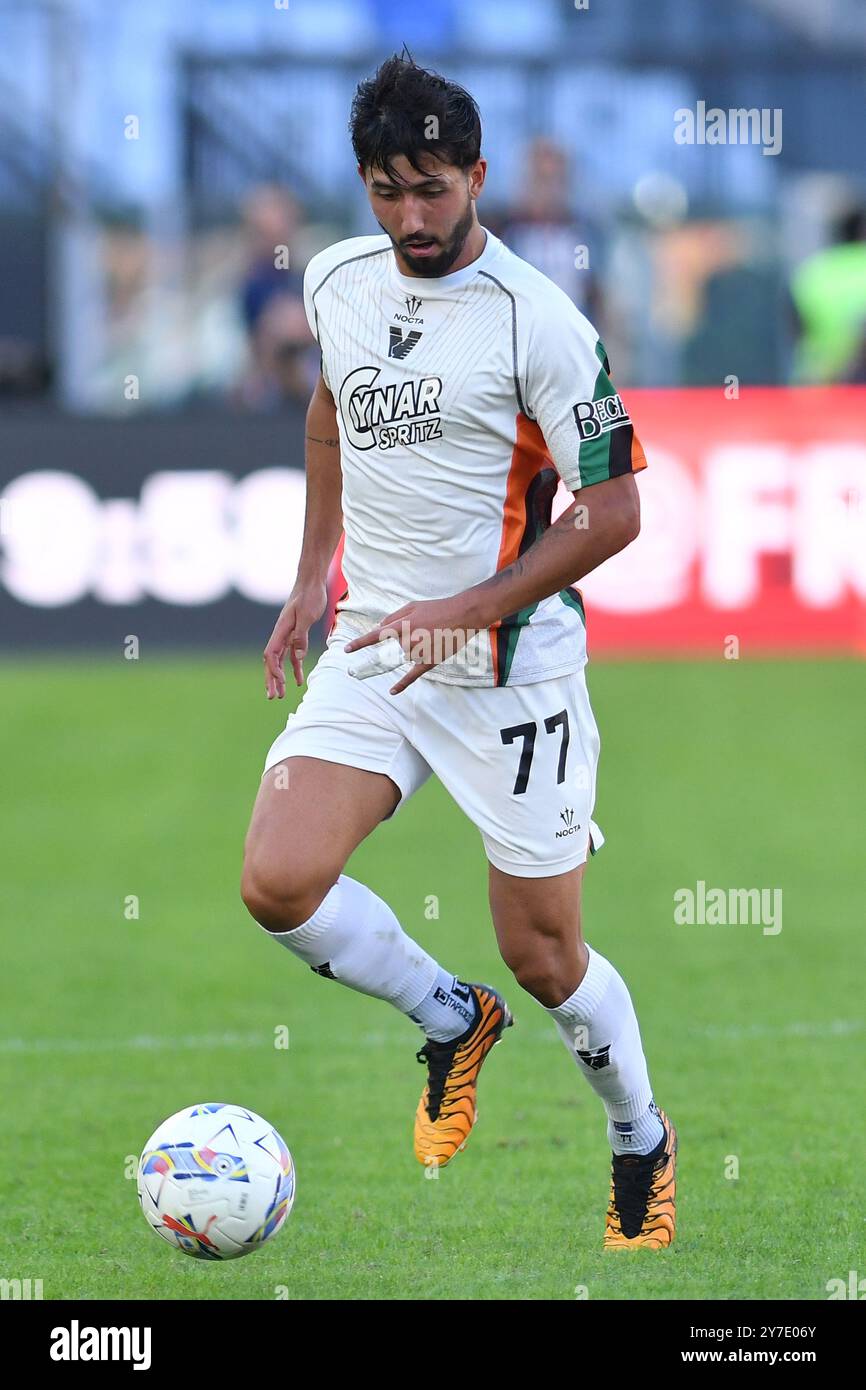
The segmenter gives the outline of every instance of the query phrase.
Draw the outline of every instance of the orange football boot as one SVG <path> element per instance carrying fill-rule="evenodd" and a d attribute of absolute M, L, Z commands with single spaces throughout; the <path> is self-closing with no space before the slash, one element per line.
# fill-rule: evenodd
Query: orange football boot
<path fill-rule="evenodd" d="M 605 1249 L 643 1248 L 658 1249 L 669 1246 L 674 1239 L 676 1219 L 676 1172 L 677 1132 L 663 1111 L 658 1111 L 665 1132 L 656 1149 L 647 1155 L 613 1155 L 611 1190 L 603 1244 Z"/>
<path fill-rule="evenodd" d="M 511 1013 L 503 998 L 492 988 L 482 984 L 469 984 L 477 1006 L 476 1018 L 468 1030 L 453 1040 L 443 1043 L 428 1039 L 416 1055 L 419 1062 L 428 1064 L 428 1079 L 420 1098 L 415 1117 L 414 1145 L 416 1157 L 425 1166 L 445 1166 L 464 1145 L 477 1118 L 476 1090 L 478 1074 L 487 1055 L 513 1021 Z"/>

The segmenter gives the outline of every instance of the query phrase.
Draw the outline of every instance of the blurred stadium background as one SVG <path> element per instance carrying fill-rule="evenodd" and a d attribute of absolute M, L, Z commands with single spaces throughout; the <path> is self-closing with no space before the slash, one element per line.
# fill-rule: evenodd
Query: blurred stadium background
<path fill-rule="evenodd" d="M 0 1063 L 9 1070 L 11 1132 L 33 1157 L 5 1204 L 22 1275 L 45 1273 L 47 1296 L 206 1296 L 208 1274 L 151 1247 L 120 1168 L 163 1114 L 219 1092 L 272 1116 L 296 1151 L 304 1196 L 293 1219 L 293 1297 L 449 1297 L 458 1266 L 477 1297 L 567 1297 L 587 1277 L 596 1297 L 815 1297 L 862 1252 L 861 1184 L 852 1161 L 863 1004 L 853 964 L 862 957 L 862 774 L 866 585 L 866 5 L 860 0 L 590 0 L 588 7 L 563 0 L 152 0 L 0 0 L 0 635 L 9 944 Z M 300 302 L 303 266 L 328 241 L 375 230 L 345 132 L 354 84 L 405 42 L 417 60 L 465 83 L 480 103 L 490 169 L 480 219 L 565 288 L 598 326 L 648 455 L 641 539 L 586 582 L 592 693 L 604 739 L 599 817 L 609 837 L 604 870 L 587 876 L 592 935 L 632 982 L 662 1098 L 691 1142 L 681 1265 L 617 1272 L 563 1252 L 563 1220 L 594 1251 L 607 1192 L 602 1126 L 526 1000 L 510 1064 L 493 1062 L 486 1125 L 454 1182 L 418 1186 L 403 1149 L 418 1087 L 403 1021 L 360 999 L 340 1000 L 278 964 L 244 919 L 236 888 L 241 841 L 265 749 L 285 716 L 260 694 L 260 650 L 293 580 L 303 520 L 302 418 L 318 363 Z M 433 787 L 358 855 L 357 871 L 459 969 L 507 985 L 486 922 L 482 856 L 445 794 Z M 697 881 L 785 888 L 785 929 L 778 938 L 672 926 L 671 892 Z M 677 111 L 779 110 L 782 145 L 677 143 Z M 97 1181 L 75 1200 L 77 1229 L 57 1234 L 57 1168 L 38 1140 L 46 1103 Z M 281 1257 L 263 1252 L 252 1271 L 219 1270 L 225 1296 L 271 1296 Z M 364 1090 L 370 1074 L 404 1106 L 367 1153 Z M 289 1087 L 272 1028 L 288 1021 L 298 1073 Z M 121 1260 L 101 1235 L 109 1216 L 135 1244 Z M 720 1182 L 722 1156 L 743 1154 L 747 1183 Z M 472 1253 L 449 1244 L 455 1221 L 477 1244 Z M 424 919 L 427 895 L 442 895 L 441 921 Z M 697 1259 L 705 1235 L 719 1258 L 708 1268 Z M 423 1288 L 407 1251 L 426 1259 Z"/>
<path fill-rule="evenodd" d="M 376 230 L 345 134 L 354 83 L 401 43 L 469 86 L 481 105 L 490 171 L 481 210 L 485 223 L 558 282 L 599 326 L 621 388 L 641 389 L 632 406 L 656 463 L 645 479 L 646 539 L 586 588 L 595 609 L 594 647 L 701 644 L 717 651 L 720 634 L 743 632 L 763 643 L 863 644 L 863 384 L 866 380 L 865 6 L 858 0 L 733 0 L 723 7 L 668 0 L 577 6 L 564 0 L 434 0 L 412 8 L 391 0 L 153 0 L 145 6 L 96 0 L 30 0 L 0 6 L 0 254 L 8 272 L 0 285 L 0 472 L 4 506 L 0 613 L 7 642 L 114 641 L 128 611 L 139 636 L 158 641 L 243 641 L 264 628 L 292 582 L 302 514 L 301 419 L 318 364 L 300 302 L 303 267 L 317 249 L 338 237 Z M 704 108 L 777 112 L 782 145 L 676 143 L 676 112 Z M 834 388 L 827 397 L 778 394 L 792 383 Z"/>

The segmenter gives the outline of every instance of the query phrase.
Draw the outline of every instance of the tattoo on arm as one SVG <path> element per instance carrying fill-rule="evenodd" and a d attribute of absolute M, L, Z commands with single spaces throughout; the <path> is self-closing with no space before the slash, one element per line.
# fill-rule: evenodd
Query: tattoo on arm
<path fill-rule="evenodd" d="M 564 514 L 548 528 L 541 535 L 524 553 L 516 558 L 510 565 L 498 571 L 486 582 L 495 585 L 523 577 L 531 563 L 529 556 L 544 542 L 547 549 L 554 541 L 565 540 L 573 544 L 574 530 L 573 515 Z"/>
<path fill-rule="evenodd" d="M 525 556 L 521 556 L 509 565 L 493 574 L 485 583 L 492 587 L 501 586 L 501 584 L 523 576 L 526 568 Z"/>
<path fill-rule="evenodd" d="M 339 438 L 332 438 L 322 439 L 308 434 L 304 437 L 309 441 L 324 445 L 328 447 L 339 447 Z"/>

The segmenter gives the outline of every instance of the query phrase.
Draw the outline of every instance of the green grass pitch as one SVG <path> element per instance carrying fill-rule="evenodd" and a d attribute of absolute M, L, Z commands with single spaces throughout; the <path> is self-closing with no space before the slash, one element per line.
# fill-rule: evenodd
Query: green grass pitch
<path fill-rule="evenodd" d="M 651 1299 L 827 1297 L 827 1280 L 866 1270 L 861 1159 L 865 1128 L 862 1090 L 864 927 L 863 777 L 866 667 L 856 662 L 592 663 L 589 684 L 603 739 L 597 816 L 608 842 L 586 873 L 585 936 L 617 965 L 634 995 L 657 1097 L 680 1129 L 679 1237 L 670 1251 L 606 1254 L 600 1249 L 610 1172 L 603 1113 L 539 1005 L 518 990 L 497 954 L 486 903 L 486 864 L 476 831 L 433 783 L 356 854 L 349 870 L 387 898 L 405 925 L 451 970 L 504 988 L 517 1018 L 480 1080 L 480 1119 L 465 1151 L 434 1181 L 412 1156 L 412 1119 L 425 1072 L 414 1060 L 421 1032 L 386 1006 L 315 977 L 250 922 L 237 895 L 241 846 L 265 751 L 287 711 L 264 700 L 257 657 L 158 658 L 145 653 L 139 662 L 93 657 L 7 662 L 0 675 L 3 740 L 4 957 L 0 1049 L 4 1132 L 2 1277 L 42 1279 L 45 1299 Z M 266 1115 L 287 1138 L 298 1168 L 298 1202 L 283 1232 L 257 1255 L 222 1265 L 198 1264 L 158 1241 L 139 1214 L 131 1161 L 162 1117 L 208 1099 L 240 1102 Z M 675 925 L 672 894 L 701 880 L 710 886 L 781 888 L 784 927 Z M 140 901 L 137 921 L 123 913 L 130 894 Z M 424 915 L 431 894 L 439 899 L 438 921 Z M 289 1048 L 275 1047 L 278 1028 L 288 1028 Z"/>

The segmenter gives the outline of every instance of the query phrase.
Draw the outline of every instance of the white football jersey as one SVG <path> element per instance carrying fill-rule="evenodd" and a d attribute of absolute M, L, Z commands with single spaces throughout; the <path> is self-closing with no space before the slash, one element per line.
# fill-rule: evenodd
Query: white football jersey
<path fill-rule="evenodd" d="M 347 239 L 315 255 L 305 271 L 304 298 L 310 326 L 320 346 L 323 376 L 337 404 L 343 485 L 344 550 L 342 564 L 347 591 L 338 603 L 335 633 L 357 635 L 410 601 L 447 597 L 478 583 L 515 561 L 547 528 L 560 478 L 572 492 L 646 465 L 624 404 L 610 381 L 607 359 L 596 331 L 561 290 L 487 231 L 484 251 L 470 266 L 434 279 L 401 274 L 386 234 Z M 578 590 L 570 588 L 504 618 L 422 677 L 464 685 L 527 684 L 576 671 L 586 662 L 583 604 Z"/>

